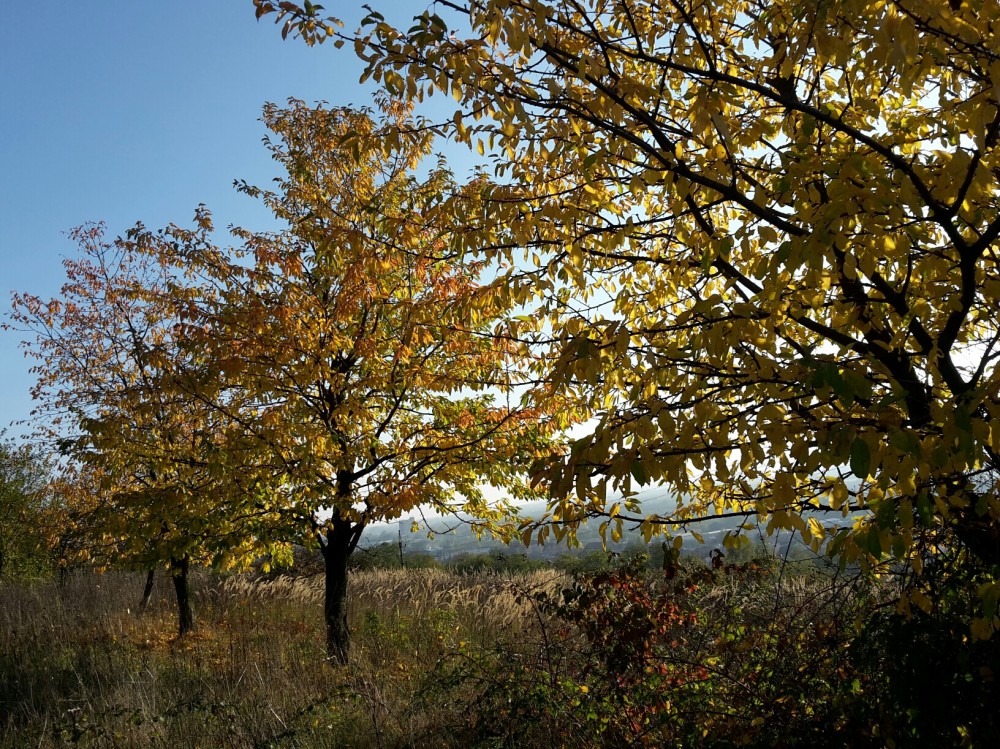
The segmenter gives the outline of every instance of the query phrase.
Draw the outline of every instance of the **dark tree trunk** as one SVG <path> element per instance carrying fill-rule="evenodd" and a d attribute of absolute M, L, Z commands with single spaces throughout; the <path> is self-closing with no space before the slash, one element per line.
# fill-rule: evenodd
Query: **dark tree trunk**
<path fill-rule="evenodd" d="M 194 612 L 190 596 L 189 581 L 189 559 L 186 555 L 180 559 L 172 558 L 170 564 L 173 583 L 176 595 L 178 610 L 178 630 L 179 636 L 183 636 L 192 631 L 195 626 Z"/>
<path fill-rule="evenodd" d="M 138 613 L 143 613 L 147 608 L 153 591 L 154 583 L 155 570 L 152 568 L 148 571 L 141 599 L 138 608 Z"/>
<path fill-rule="evenodd" d="M 992 566 L 1000 565 L 1000 527 L 996 521 L 989 518 L 979 518 L 969 519 L 961 517 L 956 526 L 956 534 L 969 551 L 985 564 Z"/>
<path fill-rule="evenodd" d="M 347 587 L 348 583 L 347 566 L 348 560 L 353 548 L 356 535 L 356 527 L 348 520 L 338 519 L 331 520 L 332 525 L 328 530 L 321 548 L 325 562 L 325 585 L 324 618 L 326 627 L 327 653 L 329 660 L 343 666 L 348 662 L 350 645 L 350 635 L 347 622 Z"/>

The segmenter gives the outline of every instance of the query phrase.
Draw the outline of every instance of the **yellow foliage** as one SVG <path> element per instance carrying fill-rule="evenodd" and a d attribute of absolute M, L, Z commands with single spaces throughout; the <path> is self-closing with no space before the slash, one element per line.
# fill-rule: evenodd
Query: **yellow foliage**
<path fill-rule="evenodd" d="M 1000 44 L 992 30 L 1000 18 L 997 4 L 866 0 L 824 2 L 741 0 L 696 4 L 635 1 L 492 0 L 450 4 L 454 17 L 420 16 L 406 33 L 371 15 L 357 38 L 372 77 L 400 76 L 409 92 L 447 91 L 459 104 L 449 135 L 461 144 L 489 143 L 498 180 L 480 187 L 484 219 L 462 237 L 468 249 L 506 269 L 510 303 L 553 337 L 536 361 L 547 392 L 573 393 L 579 415 L 596 418 L 594 432 L 544 472 L 556 514 L 576 503 L 590 507 L 611 488 L 629 493 L 637 476 L 655 478 L 689 500 L 684 509 L 719 507 L 717 488 L 702 476 L 725 477 L 724 506 L 779 512 L 778 527 L 801 527 L 816 544 L 826 531 L 794 519 L 809 508 L 872 513 L 836 549 L 874 562 L 889 553 L 914 562 L 937 544 L 959 545 L 988 565 L 998 563 L 996 415 L 1000 406 L 998 264 L 993 247 L 1000 236 Z"/>

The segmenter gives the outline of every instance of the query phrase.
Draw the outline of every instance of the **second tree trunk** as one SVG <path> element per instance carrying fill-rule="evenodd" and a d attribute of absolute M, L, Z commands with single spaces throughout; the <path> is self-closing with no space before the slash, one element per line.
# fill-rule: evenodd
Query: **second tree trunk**
<path fill-rule="evenodd" d="M 172 578 L 178 606 L 178 632 L 181 637 L 192 631 L 195 626 L 195 617 L 190 595 L 189 580 L 189 558 L 185 556 L 179 559 L 171 559 L 170 565 Z"/>

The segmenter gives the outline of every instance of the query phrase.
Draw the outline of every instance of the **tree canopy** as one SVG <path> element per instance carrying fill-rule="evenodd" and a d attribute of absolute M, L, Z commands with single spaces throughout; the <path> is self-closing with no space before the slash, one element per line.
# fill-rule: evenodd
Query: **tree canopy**
<path fill-rule="evenodd" d="M 1000 51 L 994 32 L 1000 13 L 995 3 L 916 0 L 726 0 L 572 0 L 489 0 L 436 2 L 404 31 L 373 10 L 355 35 L 342 35 L 319 6 L 254 0 L 260 16 L 276 11 L 287 33 L 351 44 L 367 64 L 366 74 L 393 95 L 418 103 L 437 92 L 455 98 L 458 107 L 437 130 L 479 151 L 494 169 L 479 189 L 482 212 L 459 214 L 461 247 L 507 266 L 497 297 L 529 309 L 516 333 L 529 349 L 550 344 L 543 375 L 554 389 L 578 394 L 578 413 L 599 418 L 592 433 L 538 473 L 552 495 L 551 518 L 561 523 L 599 512 L 644 523 L 649 532 L 706 515 L 755 513 L 852 563 L 904 560 L 920 575 L 930 554 L 959 555 L 985 576 L 975 578 L 982 605 L 973 630 L 982 637 L 998 627 L 996 569 L 1000 559 L 998 326 Z M 604 508 L 608 487 L 628 493 L 652 481 L 674 488 L 681 505 L 672 517 L 641 518 L 633 504 Z M 863 512 L 851 527 L 831 531 L 811 511 Z M 905 602 L 931 607 L 918 582 Z"/>
<path fill-rule="evenodd" d="M 22 321 L 39 331 L 39 395 L 48 409 L 69 409 L 82 429 L 73 456 L 102 470 L 100 485 L 117 489 L 100 503 L 114 516 L 100 526 L 120 529 L 122 538 L 171 539 L 170 558 L 205 547 L 215 565 L 233 566 L 282 542 L 318 543 L 327 562 L 326 617 L 330 657 L 346 661 L 349 641 L 345 618 L 347 560 L 368 523 L 396 519 L 423 504 L 445 513 L 463 511 L 499 533 L 507 498 L 534 496 L 525 478 L 531 463 L 548 450 L 549 411 L 520 403 L 528 364 L 482 298 L 483 262 L 468 262 L 451 251 L 453 226 L 437 221 L 438 207 L 463 192 L 441 163 L 418 177 L 433 140 L 411 118 L 407 107 L 386 100 L 380 119 L 365 110 L 308 106 L 293 99 L 287 107 L 266 106 L 263 119 L 276 138 L 267 145 L 285 173 L 273 191 L 241 183 L 238 188 L 269 206 L 280 229 L 266 233 L 234 228 L 235 246 L 218 246 L 208 210 L 199 208 L 194 226 L 149 230 L 140 225 L 108 245 L 88 231 L 86 248 L 100 260 L 66 267 L 88 279 L 84 292 L 67 286 L 64 301 L 46 305 L 30 297 L 17 298 Z M 82 309 L 88 302 L 86 326 L 64 317 Z M 87 379 L 100 375 L 97 391 L 87 390 Z M 92 330 L 96 345 L 79 338 Z"/>
<path fill-rule="evenodd" d="M 526 429 L 536 435 L 538 412 L 493 402 L 520 384 L 527 372 L 515 357 L 516 349 L 493 333 L 494 320 L 477 310 L 482 263 L 465 262 L 449 253 L 448 228 L 435 223 L 434 206 L 459 189 L 441 164 L 420 179 L 415 170 L 429 153 L 431 137 L 414 132 L 404 109 L 388 103 L 384 122 L 351 108 L 314 108 L 293 100 L 287 108 L 267 106 L 264 120 L 280 141 L 269 146 L 287 174 L 274 192 L 243 184 L 240 189 L 264 201 L 287 230 L 270 233 L 234 232 L 244 245 L 230 250 L 209 246 L 205 235 L 172 231 L 142 239 L 146 252 L 177 258 L 218 295 L 193 303 L 183 329 L 192 358 L 192 392 L 251 436 L 262 459 L 258 469 L 289 481 L 287 504 L 322 527 L 321 507 L 358 525 L 399 517 L 423 502 L 445 508 L 455 501 L 482 516 L 490 513 L 482 491 L 489 482 L 523 493 L 517 478 L 531 458 L 517 455 Z"/>

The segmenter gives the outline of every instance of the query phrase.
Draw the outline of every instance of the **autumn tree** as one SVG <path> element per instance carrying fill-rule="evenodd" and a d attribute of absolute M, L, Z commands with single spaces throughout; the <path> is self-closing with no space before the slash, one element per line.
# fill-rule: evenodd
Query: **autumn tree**
<path fill-rule="evenodd" d="M 213 422 L 213 412 L 168 385 L 177 376 L 176 303 L 164 304 L 164 293 L 185 272 L 175 264 L 154 262 L 126 237 L 107 241 L 103 225 L 87 225 L 71 232 L 80 254 L 63 262 L 67 278 L 59 296 L 48 301 L 27 293 L 15 293 L 10 325 L 35 337 L 25 343 L 37 379 L 31 393 L 37 404 L 32 415 L 40 438 L 64 457 L 64 465 L 53 485 L 65 509 L 63 532 L 73 536 L 73 556 L 102 565 L 120 563 L 151 570 L 164 562 L 169 567 L 177 597 L 180 634 L 195 627 L 187 576 L 192 564 L 215 562 L 225 567 L 247 562 L 266 547 L 263 532 L 271 515 L 256 502 L 254 487 L 243 484 L 239 493 L 223 493 L 234 484 L 229 478 L 225 429 Z"/>
<path fill-rule="evenodd" d="M 525 370 L 510 343 L 494 334 L 495 320 L 480 309 L 482 263 L 462 262 L 451 253 L 453 228 L 437 223 L 436 209 L 461 190 L 441 162 L 419 177 L 432 142 L 403 107 L 384 101 L 382 118 L 347 108 L 313 108 L 293 100 L 287 108 L 267 106 L 263 120 L 276 137 L 268 146 L 286 173 L 273 191 L 242 184 L 241 190 L 264 201 L 283 229 L 267 233 L 233 230 L 239 246 L 224 249 L 211 244 L 207 227 L 147 233 L 136 240 L 152 262 L 181 263 L 198 279 L 191 289 L 212 289 L 212 295 L 184 297 L 186 280 L 166 292 L 166 301 L 179 303 L 182 339 L 180 396 L 205 404 L 246 449 L 230 469 L 261 483 L 284 523 L 298 528 L 295 539 L 318 544 L 326 563 L 324 616 L 329 656 L 345 663 L 349 653 L 346 601 L 348 559 L 369 522 L 398 519 L 421 504 L 440 511 L 466 511 L 483 523 L 500 521 L 500 506 L 490 502 L 491 486 L 517 497 L 530 493 L 522 477 L 544 446 L 545 422 L 536 410 L 520 406 L 516 389 Z"/>
<path fill-rule="evenodd" d="M 612 533 L 627 514 L 647 531 L 711 514 L 755 514 L 851 561 L 905 560 L 919 576 L 930 553 L 955 554 L 981 573 L 974 587 L 983 604 L 972 628 L 981 637 L 1000 627 L 996 574 L 1000 556 L 998 332 L 1000 281 L 997 264 L 1000 106 L 1000 8 L 994 2 L 913 0 L 667 0 L 452 0 L 437 2 L 403 31 L 372 11 L 355 37 L 344 37 L 316 6 L 254 0 L 260 16 L 276 11 L 289 33 L 353 44 L 371 76 L 393 94 L 420 101 L 435 91 L 454 97 L 458 109 L 439 129 L 482 153 L 495 165 L 484 214 L 461 236 L 466 248 L 510 265 L 505 291 L 537 312 L 524 337 L 549 325 L 558 333 L 549 379 L 587 393 L 579 408 L 598 414 L 595 431 L 545 471 L 557 521 L 603 512 L 605 491 L 656 482 L 675 488 L 680 504 L 671 518 L 640 518 L 629 502 L 611 524 Z M 852 527 L 831 531 L 812 512 L 864 513 Z M 917 584 L 908 600 L 926 610 L 933 605 Z"/>

